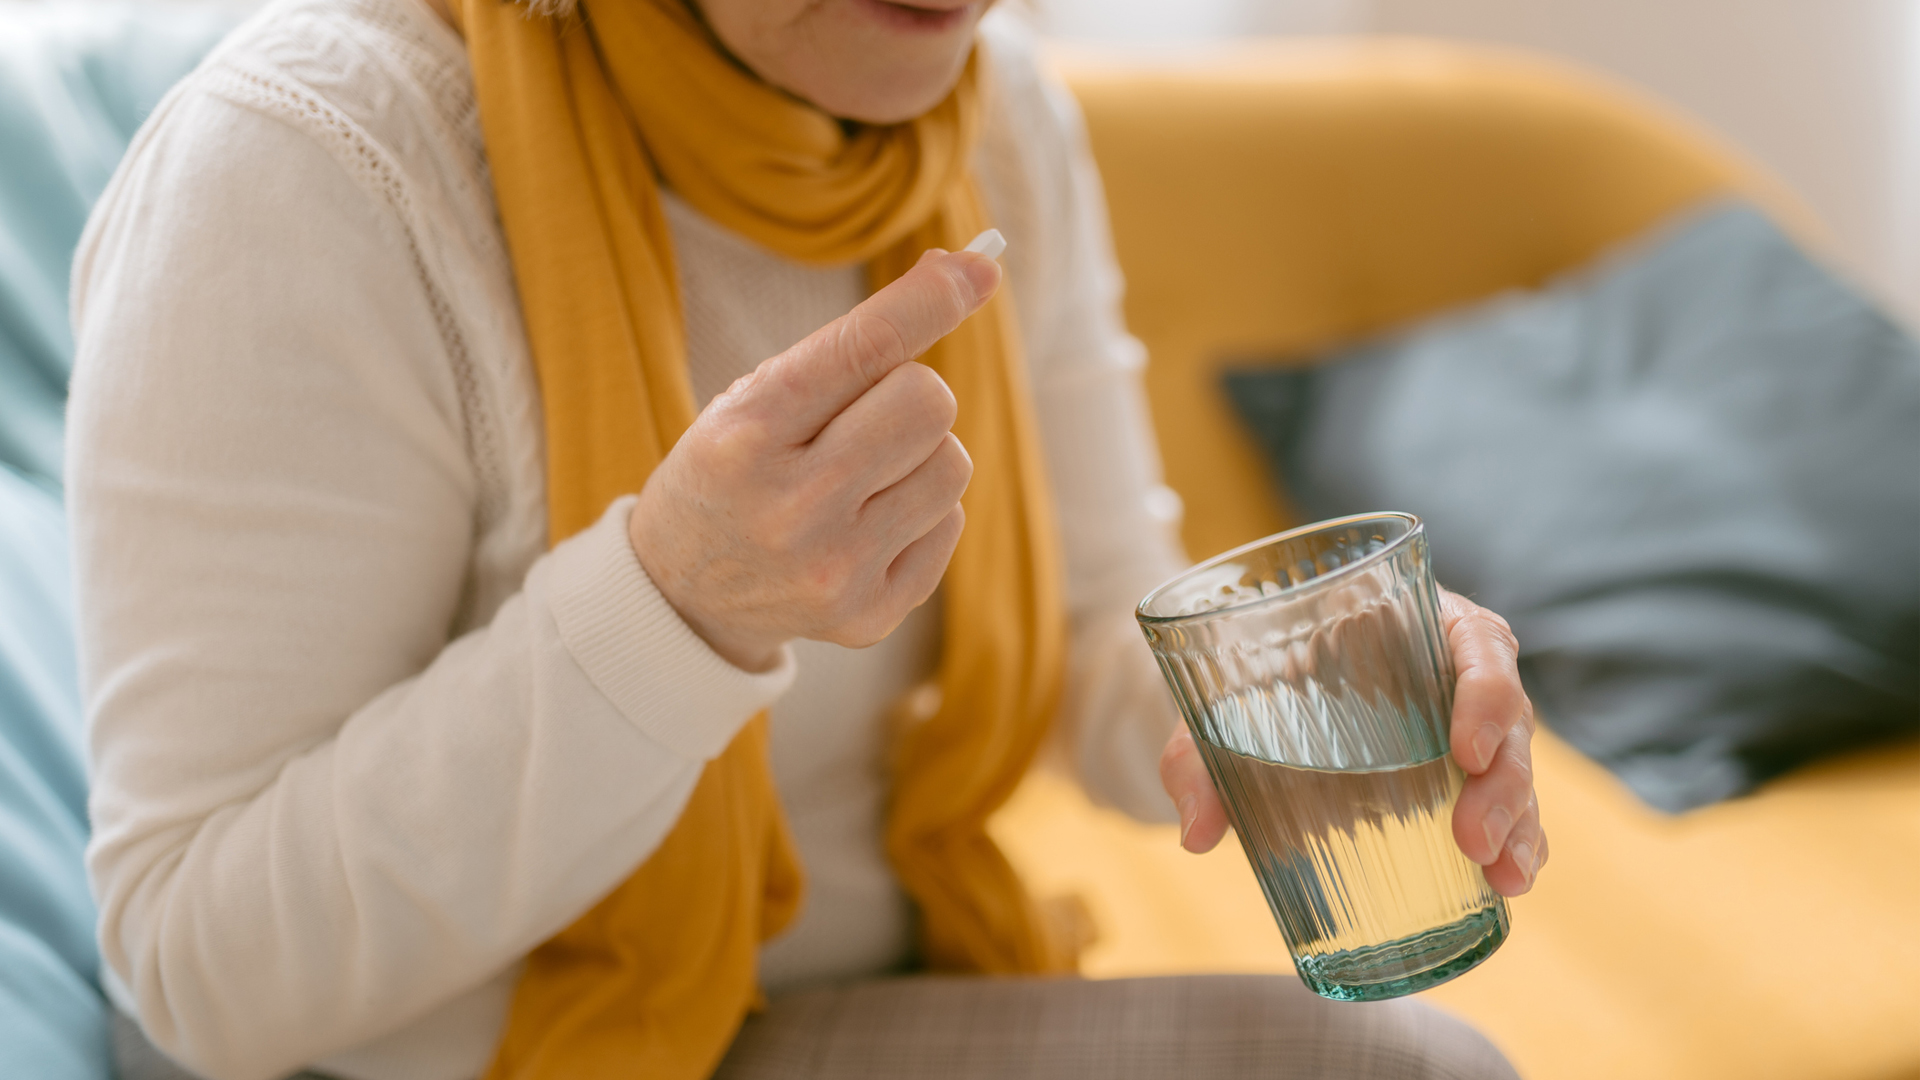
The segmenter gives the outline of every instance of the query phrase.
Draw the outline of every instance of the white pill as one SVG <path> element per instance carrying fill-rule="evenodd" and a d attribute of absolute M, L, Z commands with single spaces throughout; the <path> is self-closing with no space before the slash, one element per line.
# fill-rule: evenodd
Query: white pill
<path fill-rule="evenodd" d="M 1007 243 L 1004 237 L 997 228 L 989 228 L 981 233 L 965 246 L 964 250 L 985 255 L 991 259 L 997 259 L 1006 248 Z"/>

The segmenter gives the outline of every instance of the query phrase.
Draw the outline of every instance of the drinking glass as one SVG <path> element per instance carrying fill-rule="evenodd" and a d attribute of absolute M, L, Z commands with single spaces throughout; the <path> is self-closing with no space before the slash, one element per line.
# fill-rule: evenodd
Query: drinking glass
<path fill-rule="evenodd" d="M 1468 971 L 1494 952 L 1509 933 L 1508 907 L 1452 839 L 1451 815 L 1465 777 L 1448 752 L 1454 675 L 1423 525 L 1412 514 L 1378 513 L 1326 521 L 1269 537 L 1203 562 L 1147 595 L 1135 614 L 1197 743 L 1306 986 L 1336 1000 L 1376 1000 L 1418 992 Z"/>

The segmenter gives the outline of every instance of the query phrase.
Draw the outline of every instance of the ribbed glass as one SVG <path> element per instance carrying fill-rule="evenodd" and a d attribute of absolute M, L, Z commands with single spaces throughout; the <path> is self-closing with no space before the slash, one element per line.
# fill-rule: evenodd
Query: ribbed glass
<path fill-rule="evenodd" d="M 1451 814 L 1465 777 L 1447 753 L 1454 677 L 1423 527 L 1411 514 L 1377 514 L 1330 521 L 1283 533 L 1207 561 L 1156 590 L 1141 603 L 1136 616 L 1193 733 L 1305 984 L 1330 999 L 1370 1000 L 1410 994 L 1447 980 L 1485 960 L 1506 937 L 1508 908 L 1452 840 Z"/>

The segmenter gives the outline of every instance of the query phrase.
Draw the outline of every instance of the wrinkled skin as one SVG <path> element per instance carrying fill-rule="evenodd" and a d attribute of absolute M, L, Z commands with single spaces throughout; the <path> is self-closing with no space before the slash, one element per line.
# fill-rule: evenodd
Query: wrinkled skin
<path fill-rule="evenodd" d="M 895 123 L 918 116 L 945 98 L 958 78 L 970 52 L 976 25 L 991 0 L 916 0 L 911 4 L 871 0 L 697 0 L 697 6 L 718 38 L 733 55 L 768 82 L 838 117 L 874 123 Z"/>
<path fill-rule="evenodd" d="M 770 666 L 783 642 L 802 637 L 858 648 L 882 639 L 936 589 L 965 523 L 959 501 L 972 474 L 971 460 L 950 430 L 957 412 L 955 397 L 935 371 L 913 361 L 988 299 L 1001 281 L 998 263 L 977 254 L 929 252 L 910 272 L 850 312 L 739 380 L 705 409 L 648 480 L 628 524 L 633 547 L 655 584 L 693 629 L 733 663 L 751 670 Z"/>

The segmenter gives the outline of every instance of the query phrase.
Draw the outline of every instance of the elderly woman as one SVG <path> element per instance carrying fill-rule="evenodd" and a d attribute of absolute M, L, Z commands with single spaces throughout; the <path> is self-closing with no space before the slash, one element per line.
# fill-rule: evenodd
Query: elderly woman
<path fill-rule="evenodd" d="M 93 868 L 113 998 L 124 1074 L 260 1080 L 303 1068 L 342 1078 L 1213 1076 L 1511 1076 L 1501 1056 L 1469 1029 L 1413 1002 L 1336 1006 L 1282 976 L 1093 982 L 1031 978 L 1073 963 L 983 828 L 1049 738 L 1097 797 L 1149 819 L 1177 817 L 1193 851 L 1219 842 L 1225 817 L 1130 621 L 1131 604 L 1182 563 L 1136 383 L 1140 350 L 1124 333 L 1098 185 L 1069 99 L 1038 72 L 1030 39 L 988 0 L 588 0 L 560 11 L 482 0 L 279 0 L 240 30 L 158 111 L 102 202 L 75 265 L 78 336 L 70 471 L 95 772 Z M 1527 771 L 1531 720 L 1502 622 L 1449 597 L 1450 636 L 1461 672 L 1453 753 L 1471 777 L 1454 820 L 1458 843 L 1503 894 L 1525 892 L 1546 853 Z M 959 249 L 990 225 L 1011 239 L 1005 263 Z"/>

